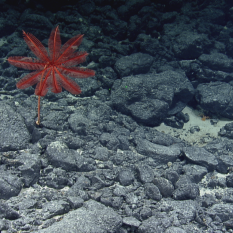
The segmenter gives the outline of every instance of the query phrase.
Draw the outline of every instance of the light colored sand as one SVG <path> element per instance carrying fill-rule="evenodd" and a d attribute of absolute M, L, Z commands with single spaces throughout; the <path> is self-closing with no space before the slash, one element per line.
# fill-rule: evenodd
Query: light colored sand
<path fill-rule="evenodd" d="M 228 123 L 232 122 L 232 120 L 226 119 L 217 119 L 219 120 L 217 124 L 215 125 L 211 125 L 210 120 L 212 119 L 206 119 L 204 122 L 202 119 L 202 113 L 189 107 L 186 107 L 182 112 L 188 114 L 190 119 L 189 122 L 185 123 L 183 129 L 177 129 L 167 126 L 162 123 L 160 126 L 154 128 L 163 133 L 169 134 L 174 137 L 176 137 L 189 142 L 194 145 L 203 146 L 207 143 L 218 137 L 218 133 L 222 127 L 226 125 Z M 199 126 L 200 130 L 199 132 L 190 133 L 190 128 L 194 126 Z"/>

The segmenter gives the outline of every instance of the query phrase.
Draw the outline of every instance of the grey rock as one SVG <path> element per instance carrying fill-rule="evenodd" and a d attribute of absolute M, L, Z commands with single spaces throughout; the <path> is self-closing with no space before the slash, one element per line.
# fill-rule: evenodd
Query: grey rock
<path fill-rule="evenodd" d="M 228 57 L 228 56 L 222 53 L 218 53 L 214 52 L 216 53 L 206 54 L 202 54 L 199 58 L 199 59 L 202 63 L 204 65 L 208 67 L 213 70 L 229 72 L 233 72 L 233 59 L 229 58 Z"/>
<path fill-rule="evenodd" d="M 193 97 L 194 93 L 194 89 L 191 83 L 183 73 L 171 71 L 166 71 L 159 74 L 154 74 L 156 73 L 141 75 L 137 75 L 133 77 L 129 76 L 122 78 L 122 80 L 116 80 L 112 89 L 111 96 L 113 104 L 116 109 L 124 114 L 130 115 L 139 122 L 147 125 L 154 126 L 159 125 L 163 119 L 167 116 L 171 104 L 175 105 L 176 103 L 180 102 L 187 103 Z M 178 84 L 182 81 L 182 85 Z"/>
<path fill-rule="evenodd" d="M 198 85 L 197 90 L 195 97 L 198 102 L 203 109 L 215 115 L 225 117 L 232 119 L 233 119 L 233 88 L 230 84 L 222 82 L 210 82 L 212 83 L 208 83 L 200 84 Z"/>
<path fill-rule="evenodd" d="M 154 200 L 158 201 L 162 199 L 162 196 L 158 187 L 152 183 L 147 183 L 143 186 L 145 187 L 145 192 L 148 197 Z"/>
<path fill-rule="evenodd" d="M 64 217 L 61 221 L 55 223 L 51 226 L 46 229 L 40 230 L 35 232 L 42 233 L 60 232 L 61 228 L 63 233 L 71 233 L 69 232 L 78 233 L 83 232 L 88 233 L 92 233 L 96 232 L 100 233 L 115 232 L 121 227 L 122 223 L 122 218 L 112 209 L 105 206 L 104 205 L 92 200 L 84 203 L 83 207 L 76 210 L 71 211 L 66 215 Z"/>
<path fill-rule="evenodd" d="M 154 159 L 156 164 L 166 164 L 166 166 L 168 162 L 174 162 L 179 156 L 181 152 L 179 148 L 171 147 L 164 146 L 152 143 L 147 140 L 139 139 L 137 142 L 137 149 L 138 153 L 151 157 Z"/>
<path fill-rule="evenodd" d="M 18 168 L 18 169 L 21 173 L 22 179 L 23 182 L 25 187 L 28 187 L 38 182 L 40 175 L 41 164 L 39 155 L 32 154 L 28 153 L 22 153 L 21 155 L 17 157 L 17 159 L 21 165 Z"/>
<path fill-rule="evenodd" d="M 132 217 L 124 217 L 123 219 L 123 223 L 127 225 L 135 227 L 139 227 L 141 223 L 141 222 L 134 217 L 130 216 Z"/>
<path fill-rule="evenodd" d="M 9 105 L 2 102 L 0 102 L 0 136 L 1 140 L 0 141 L 0 151 L 17 150 L 19 150 L 27 147 L 31 138 L 26 126 L 22 117 L 13 110 Z"/>
<path fill-rule="evenodd" d="M 145 164 L 139 164 L 137 168 L 141 182 L 145 183 L 149 183 L 152 182 L 154 178 L 154 174 L 153 170 L 149 165 Z"/>
<path fill-rule="evenodd" d="M 174 187 L 172 183 L 168 180 L 162 177 L 156 177 L 153 181 L 153 182 L 159 189 L 159 190 L 163 197 L 171 197 L 174 190 Z"/>
<path fill-rule="evenodd" d="M 219 217 L 223 222 L 233 218 L 233 206 L 228 204 L 214 204 L 210 209 L 211 213 L 214 214 L 214 215 Z"/>
<path fill-rule="evenodd" d="M 133 55 L 127 56 L 122 57 L 116 61 L 115 66 L 115 68 L 118 73 L 121 77 L 123 77 L 131 75 L 143 74 L 148 72 L 153 62 L 153 57 L 148 54 L 138 53 L 134 53 Z"/>
<path fill-rule="evenodd" d="M 15 175 L 10 173 L 11 172 L 1 172 L 0 177 L 0 199 L 9 199 L 10 197 L 17 196 L 20 192 L 23 186 L 23 183 L 21 179 Z"/>
<path fill-rule="evenodd" d="M 188 176 L 184 175 L 182 177 L 181 175 L 178 181 L 177 181 L 175 185 L 175 189 L 173 193 L 173 198 L 176 200 L 182 200 L 193 199 L 197 198 L 200 194 L 199 187 L 197 184 L 191 182 L 190 178 Z"/>
<path fill-rule="evenodd" d="M 51 164 L 56 167 L 60 167 L 65 170 L 69 171 L 76 170 L 92 170 L 94 161 L 91 159 L 85 158 L 82 156 L 76 151 L 68 148 L 64 143 L 57 141 L 56 141 L 49 144 L 46 150 L 46 153 Z"/>
<path fill-rule="evenodd" d="M 187 147 L 183 149 L 184 155 L 185 153 L 186 158 L 194 163 L 204 166 L 210 171 L 214 170 L 218 164 L 218 162 L 215 156 L 216 155 L 214 155 L 203 148 L 193 147 Z"/>
<path fill-rule="evenodd" d="M 134 175 L 131 169 L 122 169 L 119 173 L 118 178 L 120 182 L 121 185 L 126 186 L 127 186 L 133 183 L 134 179 Z"/>
<path fill-rule="evenodd" d="M 54 201 L 47 202 L 43 205 L 42 210 L 42 216 L 43 220 L 52 218 L 53 217 L 57 215 L 62 215 L 66 213 L 70 210 L 70 205 L 66 201 L 60 200 L 56 200 Z"/>

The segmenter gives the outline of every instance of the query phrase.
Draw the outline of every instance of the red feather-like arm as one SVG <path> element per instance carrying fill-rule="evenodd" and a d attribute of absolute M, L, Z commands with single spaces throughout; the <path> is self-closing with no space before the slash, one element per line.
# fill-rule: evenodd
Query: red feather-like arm
<path fill-rule="evenodd" d="M 43 76 L 41 80 L 41 76 L 39 81 L 40 82 L 38 82 L 35 90 L 35 94 L 39 96 L 45 96 L 47 93 L 50 86 L 48 85 L 50 84 L 49 80 L 51 77 L 51 72 L 52 68 L 44 70 L 43 70 L 42 74 Z"/>
<path fill-rule="evenodd" d="M 67 77 L 60 73 L 58 69 L 55 68 L 55 72 L 57 73 L 57 78 L 59 78 L 59 82 L 62 86 L 65 89 L 71 93 L 75 95 L 77 95 L 81 93 L 81 89 L 77 83 L 73 80 Z"/>
<path fill-rule="evenodd" d="M 77 65 L 86 61 L 86 57 L 88 56 L 88 53 L 83 51 L 81 52 L 77 52 L 75 53 L 66 60 L 63 61 L 55 64 L 59 65 L 61 64 L 67 67 L 71 67 Z"/>
<path fill-rule="evenodd" d="M 12 56 L 7 59 L 10 64 L 20 68 L 31 70 L 40 70 L 44 68 L 45 64 L 40 61 L 40 60 L 29 57 L 16 56 Z"/>
<path fill-rule="evenodd" d="M 51 68 L 45 71 L 47 72 L 44 75 L 43 79 L 41 83 L 39 82 L 37 85 L 35 90 L 35 94 L 39 96 L 45 96 L 47 93 L 49 88 L 53 93 L 58 93 L 62 92 L 62 88 L 58 78 L 54 71 L 54 68 Z"/>
<path fill-rule="evenodd" d="M 33 35 L 30 33 L 26 33 L 24 30 L 23 33 L 24 39 L 27 44 L 31 50 L 41 61 L 48 62 L 49 60 L 48 53 L 46 49 L 42 43 Z"/>
<path fill-rule="evenodd" d="M 54 61 L 58 58 L 60 54 L 61 45 L 61 41 L 59 27 L 58 25 L 55 29 L 53 29 L 49 38 L 48 45 L 49 51 L 49 55 L 51 60 Z"/>
<path fill-rule="evenodd" d="M 61 50 L 61 54 L 57 61 L 57 62 L 61 62 L 65 60 L 72 55 L 75 50 L 77 50 L 78 47 L 81 43 L 84 35 L 78 35 L 70 39 L 62 46 Z"/>
<path fill-rule="evenodd" d="M 58 68 L 62 74 L 70 76 L 76 78 L 87 78 L 93 76 L 95 76 L 95 71 L 93 70 L 88 69 L 84 68 L 77 67 L 65 68 L 67 67 L 58 66 Z"/>
<path fill-rule="evenodd" d="M 22 89 L 28 88 L 29 87 L 39 82 L 41 76 L 44 71 L 43 70 L 41 71 L 36 71 L 28 74 L 24 77 L 16 84 L 17 88 Z"/>
<path fill-rule="evenodd" d="M 60 82 L 59 83 L 59 78 L 57 78 L 58 75 L 56 73 L 54 67 L 52 73 L 52 74 L 50 78 L 49 79 L 49 85 L 51 89 L 52 92 L 54 93 L 58 93 L 62 92 L 62 88 Z"/>

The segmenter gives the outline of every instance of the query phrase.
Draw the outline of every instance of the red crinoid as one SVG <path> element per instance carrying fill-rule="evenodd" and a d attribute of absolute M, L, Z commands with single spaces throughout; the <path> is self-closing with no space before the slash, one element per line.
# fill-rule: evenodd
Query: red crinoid
<path fill-rule="evenodd" d="M 36 84 L 35 94 L 38 96 L 38 119 L 36 123 L 40 125 L 40 97 L 45 96 L 49 89 L 54 93 L 58 93 L 62 92 L 62 87 L 71 93 L 77 95 L 81 93 L 81 90 L 75 81 L 67 77 L 67 75 L 76 78 L 85 78 L 96 75 L 93 70 L 77 67 L 75 66 L 85 61 L 88 54 L 87 52 L 75 52 L 82 41 L 83 35 L 78 35 L 70 39 L 61 47 L 61 40 L 58 26 L 52 31 L 48 41 L 48 52 L 40 41 L 33 35 L 23 31 L 24 40 L 37 58 L 17 56 L 8 57 L 8 62 L 13 65 L 20 68 L 32 70 L 37 70 L 28 74 L 19 81 L 16 85 L 18 89 L 24 89 Z"/>

